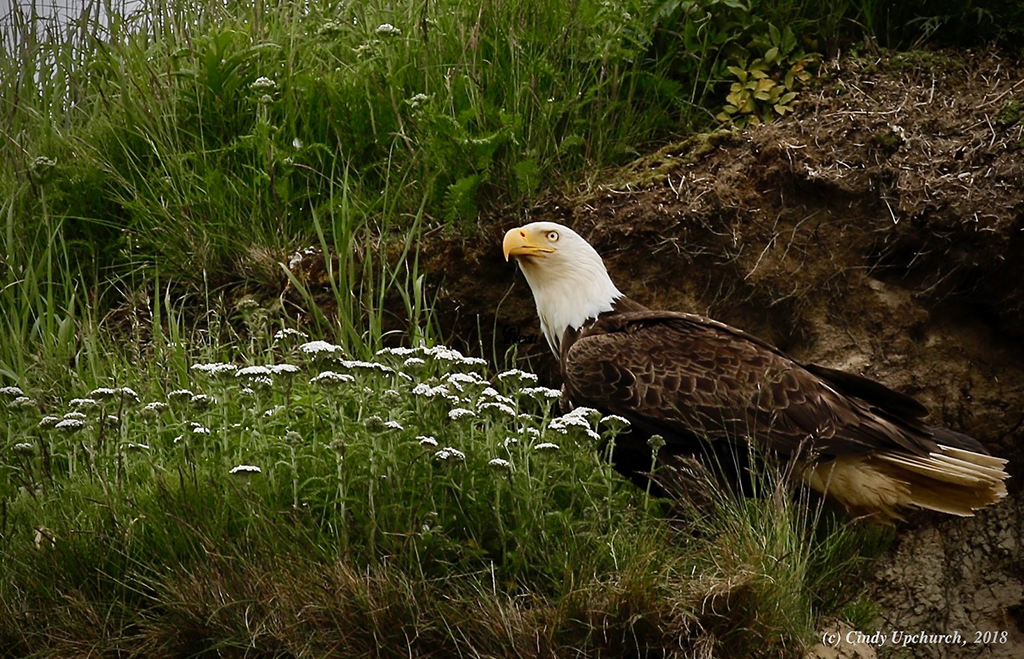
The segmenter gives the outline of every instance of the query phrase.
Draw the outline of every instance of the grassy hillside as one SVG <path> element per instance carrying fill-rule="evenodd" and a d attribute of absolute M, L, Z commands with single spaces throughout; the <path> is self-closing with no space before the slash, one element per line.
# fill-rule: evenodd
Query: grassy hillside
<path fill-rule="evenodd" d="M 376 342 L 382 289 L 401 290 L 410 300 L 418 294 L 415 261 L 399 272 L 386 272 L 358 255 L 377 253 L 382 241 L 396 237 L 414 252 L 422 230 L 439 225 L 470 232 L 480 212 L 507 212 L 545 187 L 582 181 L 664 139 L 720 122 L 745 124 L 791 111 L 818 58 L 856 45 L 866 35 L 881 44 L 909 44 L 931 34 L 956 39 L 967 26 L 975 39 L 1018 26 L 1015 4 L 904 3 L 897 9 L 864 0 L 843 4 L 719 0 L 677 1 L 622 0 L 557 3 L 513 0 L 474 5 L 449 2 L 178 2 L 151 0 L 124 16 L 113 2 L 90 2 L 64 26 L 33 17 L 30 3 L 0 19 L 7 45 L 0 59 L 0 215 L 3 219 L 0 372 L 8 379 L 81 357 L 86 350 L 73 326 L 95 326 L 112 306 L 154 296 L 157 275 L 174 302 L 195 294 L 208 309 L 225 284 L 280 291 L 289 254 L 322 238 L 340 254 L 340 287 L 358 291 L 342 300 L 336 340 Z M 49 373 L 66 387 L 67 373 Z"/>
<path fill-rule="evenodd" d="M 995 1 L 982 7 L 912 2 L 881 12 L 878 3 L 694 2 L 512 0 L 486 3 L 186 2 L 151 0 L 130 16 L 94 2 L 63 27 L 15 10 L 0 20 L 6 40 L 0 66 L 0 647 L 12 655 L 64 656 L 93 652 L 175 656 L 215 650 L 230 654 L 515 653 L 654 654 L 705 650 L 730 655 L 797 653 L 826 615 L 861 621 L 871 610 L 856 594 L 878 534 L 846 525 L 790 493 L 767 467 L 761 497 L 743 502 L 721 496 L 681 517 L 617 477 L 602 458 L 617 421 L 589 414 L 558 421 L 550 394 L 523 375 L 444 349 L 415 254 L 427 230 L 470 233 L 481 214 L 508 213 L 547 188 L 580 184 L 664 140 L 721 124 L 746 125 L 793 111 L 819 60 L 841 48 L 912 44 L 925 37 L 959 40 L 964 24 L 993 39 L 1019 8 Z M 312 245 L 325 252 L 330 304 L 320 305 L 286 266 L 294 250 Z M 380 352 L 386 332 L 399 325 L 389 342 L 413 348 Z"/>
<path fill-rule="evenodd" d="M 791 494 L 771 471 L 764 474 L 765 498 L 740 503 L 723 496 L 672 527 L 660 514 L 662 504 L 617 476 L 603 458 L 624 422 L 584 410 L 552 420 L 553 390 L 537 387 L 534 376 L 515 370 L 488 377 L 486 363 L 443 348 L 384 349 L 372 361 L 348 360 L 337 345 L 307 341 L 293 331 L 261 336 L 248 367 L 218 362 L 188 363 L 184 350 L 164 349 L 141 374 L 136 366 L 111 383 L 72 400 L 32 399 L 36 392 L 3 391 L 9 440 L 2 466 L 0 645 L 12 654 L 75 655 L 96 651 L 180 657 L 208 650 L 295 655 L 457 652 L 485 655 L 552 653 L 614 654 L 706 647 L 744 656 L 796 651 L 814 630 L 818 615 L 841 613 L 858 619 L 860 574 L 873 550 L 860 529 L 844 526 Z"/>

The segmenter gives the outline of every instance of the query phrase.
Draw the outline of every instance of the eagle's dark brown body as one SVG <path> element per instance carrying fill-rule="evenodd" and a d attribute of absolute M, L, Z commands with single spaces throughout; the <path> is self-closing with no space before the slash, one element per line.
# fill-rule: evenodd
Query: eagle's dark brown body
<path fill-rule="evenodd" d="M 624 439 L 620 468 L 649 467 L 650 450 L 644 442 L 652 433 L 664 436 L 670 453 L 700 454 L 709 442 L 743 451 L 748 439 L 763 450 L 821 468 L 837 462 L 870 460 L 879 452 L 893 451 L 926 460 L 945 446 L 986 455 L 987 451 L 970 437 L 923 423 L 927 410 L 917 401 L 865 378 L 811 364 L 800 364 L 763 341 L 724 324 L 692 314 L 650 310 L 626 298 L 617 299 L 613 308 L 579 330 L 568 328 L 562 338 L 560 364 L 565 386 L 565 397 L 571 406 L 588 406 L 629 419 L 635 431 Z M 995 495 L 979 494 L 966 483 L 946 482 L 941 486 L 962 503 L 979 506 Z M 870 512 L 854 496 L 849 502 L 837 497 L 855 512 Z M 875 460 L 884 475 L 894 477 L 894 464 Z M 894 507 L 885 514 L 896 517 Z"/>

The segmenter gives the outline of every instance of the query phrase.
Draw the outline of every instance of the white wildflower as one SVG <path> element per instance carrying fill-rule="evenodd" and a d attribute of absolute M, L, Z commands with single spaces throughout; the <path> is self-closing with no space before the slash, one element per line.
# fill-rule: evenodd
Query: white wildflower
<path fill-rule="evenodd" d="M 497 402 L 484 402 L 477 405 L 478 410 L 494 409 L 510 416 L 516 416 L 515 410 L 511 407 L 503 403 Z"/>
<path fill-rule="evenodd" d="M 354 369 L 375 370 L 387 374 L 394 373 L 394 369 L 383 364 L 359 360 L 341 360 L 340 363 L 343 368 Z"/>
<path fill-rule="evenodd" d="M 574 427 L 590 427 L 589 421 L 585 418 L 581 416 L 570 414 L 565 414 L 567 415 L 553 419 L 549 425 L 551 429 Z"/>
<path fill-rule="evenodd" d="M 244 396 L 251 397 L 256 395 L 256 391 L 249 387 L 244 387 L 240 389 L 240 394 Z"/>
<path fill-rule="evenodd" d="M 603 415 L 597 410 L 593 408 L 582 406 L 575 408 L 565 416 L 573 416 L 586 419 L 590 421 L 595 422 L 601 419 Z"/>
<path fill-rule="evenodd" d="M 268 375 L 259 375 L 249 379 L 249 385 L 252 387 L 258 387 L 264 389 L 268 389 L 272 387 L 274 383 L 273 378 Z"/>
<path fill-rule="evenodd" d="M 106 426 L 116 426 L 121 422 L 118 416 L 113 414 L 109 414 L 101 417 L 101 423 Z"/>
<path fill-rule="evenodd" d="M 190 403 L 192 407 L 199 410 L 203 410 L 216 403 L 216 399 L 206 394 L 195 394 L 190 399 Z"/>
<path fill-rule="evenodd" d="M 530 387 L 522 389 L 522 393 L 539 400 L 548 399 L 558 399 L 561 395 L 561 391 L 552 388 L 544 387 Z"/>
<path fill-rule="evenodd" d="M 507 380 L 520 383 L 527 382 L 536 383 L 538 380 L 538 376 L 532 373 L 526 372 L 519 369 L 511 369 L 498 374 L 497 378 L 502 381 L 506 381 Z"/>
<path fill-rule="evenodd" d="M 487 398 L 491 399 L 495 402 L 503 403 L 508 406 L 513 407 L 515 404 L 513 400 L 503 395 L 499 394 L 496 390 L 491 387 L 487 387 L 480 393 L 479 397 L 481 400 Z"/>
<path fill-rule="evenodd" d="M 304 147 L 304 143 L 303 142 L 300 138 L 296 137 L 294 139 L 293 137 L 292 145 L 295 149 L 300 150 Z"/>
<path fill-rule="evenodd" d="M 451 447 L 445 447 L 435 452 L 434 457 L 441 460 L 465 461 L 465 453 Z"/>
<path fill-rule="evenodd" d="M 56 160 L 45 156 L 37 156 L 32 162 L 30 166 L 34 173 L 41 173 L 56 166 Z"/>
<path fill-rule="evenodd" d="M 333 371 L 323 371 L 310 380 L 310 384 L 329 385 L 335 385 L 347 382 L 352 382 L 355 378 L 348 374 L 340 374 Z"/>
<path fill-rule="evenodd" d="M 376 28 L 375 33 L 379 35 L 390 36 L 397 36 L 401 34 L 401 30 L 397 28 L 389 23 L 385 23 L 380 25 Z"/>
<path fill-rule="evenodd" d="M 292 376 L 300 373 L 301 369 L 295 365 L 283 363 L 283 364 L 268 365 L 267 367 L 273 375 L 288 376 Z"/>
<path fill-rule="evenodd" d="M 269 367 L 263 366 L 255 365 L 239 369 L 235 374 L 235 378 L 255 378 L 261 376 L 269 377 L 273 374 Z"/>
<path fill-rule="evenodd" d="M 147 403 L 142 409 L 141 414 L 146 417 L 152 418 L 157 416 L 168 409 L 169 405 L 166 403 L 158 401 Z"/>
<path fill-rule="evenodd" d="M 621 416 L 612 414 L 602 417 L 601 423 L 611 426 L 614 428 L 625 428 L 630 426 L 631 424 L 627 419 Z"/>
<path fill-rule="evenodd" d="M 151 447 L 149 445 L 142 443 L 138 443 L 130 442 L 125 445 L 128 450 L 145 451 L 149 451 Z"/>
<path fill-rule="evenodd" d="M 400 357 L 414 354 L 419 351 L 414 348 L 404 347 L 398 346 L 400 347 L 387 347 L 376 351 L 375 355 L 380 356 L 391 355 Z"/>
<path fill-rule="evenodd" d="M 342 347 L 322 340 L 317 340 L 305 343 L 299 346 L 300 351 L 304 354 L 311 357 L 320 357 L 334 355 L 338 353 L 344 354 Z"/>
<path fill-rule="evenodd" d="M 185 389 L 177 389 L 169 393 L 167 397 L 171 402 L 182 401 L 190 401 L 196 395 L 191 390 Z"/>
<path fill-rule="evenodd" d="M 206 427 L 199 423 L 191 422 L 190 427 L 190 432 L 195 435 L 210 435 L 211 433 L 210 429 Z"/>
<path fill-rule="evenodd" d="M 591 429 L 590 423 L 584 418 L 577 415 L 568 414 L 552 420 L 547 429 L 558 432 L 564 435 L 568 433 L 570 428 L 574 427 L 589 430 Z"/>
<path fill-rule="evenodd" d="M 538 438 L 542 435 L 539 429 L 532 427 L 525 427 L 520 431 L 524 434 L 529 435 L 534 438 Z"/>
<path fill-rule="evenodd" d="M 58 423 L 53 428 L 66 433 L 71 434 L 80 430 L 85 426 L 85 422 L 80 419 L 70 418 L 66 418 Z"/>
<path fill-rule="evenodd" d="M 60 417 L 49 415 L 42 417 L 37 427 L 44 429 L 52 429 L 55 425 L 61 421 Z"/>
<path fill-rule="evenodd" d="M 420 445 L 424 446 L 437 447 L 439 442 L 432 436 L 425 436 L 421 435 L 416 437 L 416 439 Z"/>
<path fill-rule="evenodd" d="M 118 390 L 116 389 L 105 387 L 94 389 L 87 397 L 95 399 L 112 399 L 118 395 Z"/>
<path fill-rule="evenodd" d="M 421 358 L 417 357 L 409 357 L 402 363 L 405 368 L 413 369 L 418 368 L 424 365 L 426 361 Z"/>
<path fill-rule="evenodd" d="M 12 449 L 15 453 L 20 454 L 26 455 L 34 453 L 34 448 L 32 444 L 27 442 L 20 442 L 14 445 Z"/>
<path fill-rule="evenodd" d="M 507 460 L 500 458 L 494 458 L 488 461 L 488 465 L 494 468 L 498 469 L 511 470 L 513 465 Z"/>
<path fill-rule="evenodd" d="M 72 411 L 74 412 L 69 412 L 63 415 L 63 419 L 70 419 L 83 421 L 87 418 L 85 414 L 77 411 Z"/>
<path fill-rule="evenodd" d="M 423 93 L 418 93 L 404 101 L 413 109 L 416 109 L 425 104 L 431 97 Z"/>
<path fill-rule="evenodd" d="M 519 439 L 511 436 L 507 436 L 503 442 L 503 447 L 507 449 L 511 446 L 519 443 Z"/>
<path fill-rule="evenodd" d="M 318 30 L 318 35 L 323 36 L 329 36 L 340 33 L 344 30 L 344 24 L 330 19 L 321 25 Z"/>
<path fill-rule="evenodd" d="M 241 477 L 254 475 L 263 473 L 260 467 L 252 465 L 237 465 L 230 470 L 228 474 L 239 476 Z"/>
<path fill-rule="evenodd" d="M 296 329 L 290 328 L 284 328 L 274 334 L 273 339 L 275 343 L 282 342 L 288 340 L 304 340 L 308 339 L 308 335 Z"/>
<path fill-rule="evenodd" d="M 461 392 L 464 390 L 464 386 L 473 385 L 479 385 L 487 382 L 476 373 L 450 373 L 443 379 Z"/>
<path fill-rule="evenodd" d="M 185 439 L 184 435 L 177 435 L 173 440 L 173 444 L 177 444 L 181 442 Z"/>
<path fill-rule="evenodd" d="M 277 87 L 277 83 L 273 79 L 263 76 L 261 76 L 251 83 L 250 88 L 257 92 L 264 93 L 271 93 L 275 91 Z"/>
<path fill-rule="evenodd" d="M 435 347 L 425 349 L 424 354 L 428 355 L 440 361 L 445 361 L 465 365 L 486 365 L 486 360 L 464 356 L 457 350 L 443 346 L 433 346 Z"/>
<path fill-rule="evenodd" d="M 218 363 L 204 363 L 192 365 L 191 370 L 213 377 L 224 377 L 233 374 L 237 371 L 238 367 L 233 364 L 216 362 Z"/>
<path fill-rule="evenodd" d="M 384 427 L 390 429 L 403 432 L 404 428 L 399 422 L 391 420 L 384 423 Z"/>
<path fill-rule="evenodd" d="M 549 442 L 544 442 L 534 446 L 534 449 L 540 451 L 556 451 L 560 449 L 559 445 Z"/>
<path fill-rule="evenodd" d="M 278 405 L 265 411 L 263 415 L 264 418 L 268 418 L 272 417 L 276 415 L 286 408 L 282 405 Z"/>
<path fill-rule="evenodd" d="M 89 398 L 75 398 L 69 401 L 69 406 L 75 409 L 91 409 L 96 407 L 100 404 L 95 399 Z"/>
<path fill-rule="evenodd" d="M 25 396 L 20 396 L 9 402 L 8 407 L 12 409 L 27 409 L 35 406 L 35 401 L 29 397 Z"/>
<path fill-rule="evenodd" d="M 16 386 L 5 386 L 0 389 L 0 395 L 13 399 L 19 397 L 24 396 L 23 390 Z"/>
<path fill-rule="evenodd" d="M 418 383 L 412 390 L 412 395 L 423 396 L 428 398 L 432 398 L 438 396 L 446 396 L 450 393 L 445 386 L 440 384 L 432 387 L 425 383 Z"/>
<path fill-rule="evenodd" d="M 463 408 L 454 408 L 448 412 L 449 419 L 454 420 L 458 420 L 465 417 L 475 417 L 476 413 L 471 410 Z"/>

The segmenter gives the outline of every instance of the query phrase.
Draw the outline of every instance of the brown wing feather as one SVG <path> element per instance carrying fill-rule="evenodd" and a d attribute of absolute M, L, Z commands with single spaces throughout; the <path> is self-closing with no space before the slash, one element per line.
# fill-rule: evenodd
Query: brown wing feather
<path fill-rule="evenodd" d="M 877 399 L 872 401 L 842 392 L 822 375 L 804 367 L 766 343 L 726 325 L 690 314 L 641 311 L 607 314 L 581 333 L 576 341 L 564 346 L 562 367 L 569 398 L 576 405 L 590 406 L 624 416 L 647 431 L 663 433 L 669 441 L 682 442 L 694 439 L 725 440 L 749 437 L 786 456 L 810 448 L 824 455 L 839 455 L 897 448 L 923 456 L 937 447 L 908 399 L 880 413 L 881 385 L 874 389 L 859 384 Z"/>

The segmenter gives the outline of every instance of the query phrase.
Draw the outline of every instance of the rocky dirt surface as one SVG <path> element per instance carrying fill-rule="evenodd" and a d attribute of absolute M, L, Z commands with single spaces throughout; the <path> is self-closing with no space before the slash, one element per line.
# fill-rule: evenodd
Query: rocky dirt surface
<path fill-rule="evenodd" d="M 922 643 L 901 651 L 882 645 L 878 656 L 1024 657 L 1024 555 L 1021 481 L 1024 474 L 1024 63 L 999 52 L 916 53 L 827 63 L 820 88 L 804 93 L 798 113 L 771 125 L 698 137 L 667 147 L 605 177 L 604 183 L 574 196 L 550 197 L 516 217 L 492 218 L 473 239 L 438 234 L 425 241 L 422 261 L 437 287 L 441 322 L 454 336 L 495 338 L 484 350 L 500 354 L 515 343 L 524 362 L 557 383 L 554 363 L 538 334 L 532 296 L 520 274 L 501 260 L 500 239 L 506 229 L 532 220 L 554 220 L 574 227 L 603 254 L 614 280 L 627 295 L 649 306 L 701 313 L 750 331 L 801 359 L 866 375 L 919 399 L 932 410 L 931 422 L 969 433 L 1011 462 L 1010 496 L 999 505 L 967 520 L 921 514 L 900 528 L 899 538 L 869 585 L 883 612 L 877 629 L 940 634 L 960 630 L 968 646 Z M 976 631 L 1007 631 L 1005 642 L 973 644 Z"/>

